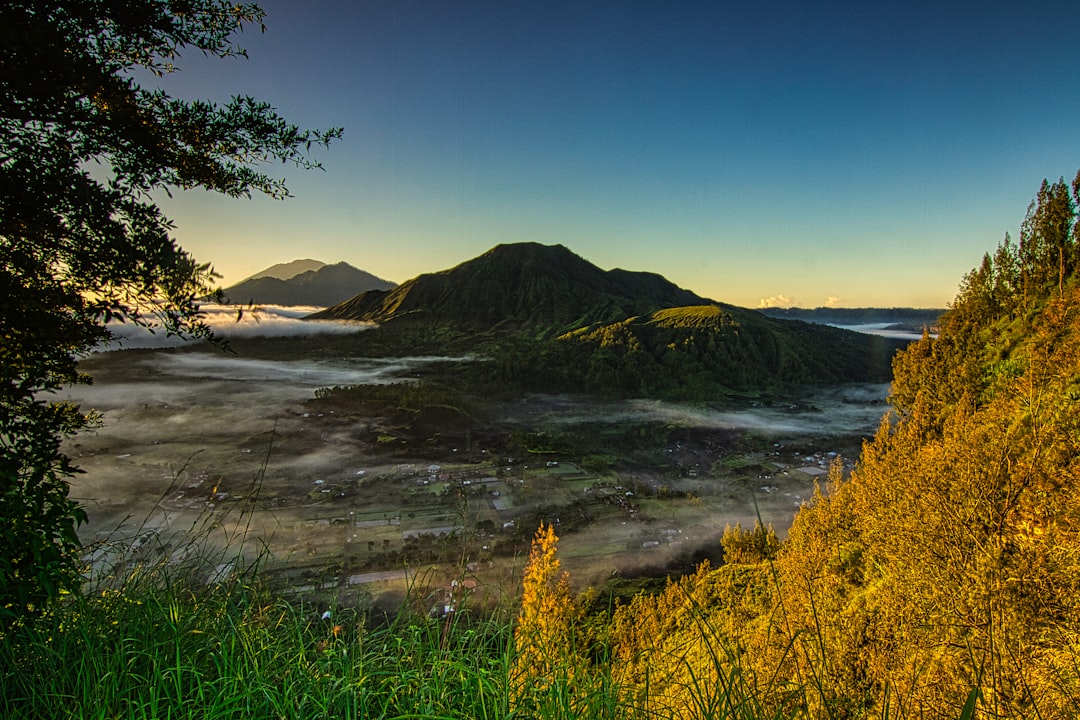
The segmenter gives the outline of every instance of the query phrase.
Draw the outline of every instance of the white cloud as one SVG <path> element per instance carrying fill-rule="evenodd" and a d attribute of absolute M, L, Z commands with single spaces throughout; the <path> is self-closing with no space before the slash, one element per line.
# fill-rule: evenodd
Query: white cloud
<path fill-rule="evenodd" d="M 835 296 L 828 296 L 824 303 L 824 307 L 833 308 L 840 307 L 842 302 L 842 298 Z"/>
<path fill-rule="evenodd" d="M 799 302 L 795 299 L 789 298 L 782 294 L 780 294 L 767 298 L 763 298 L 759 301 L 758 308 L 788 308 L 798 306 Z"/>
<path fill-rule="evenodd" d="M 205 315 L 204 320 L 219 337 L 227 338 L 274 337 L 303 335 L 352 333 L 370 328 L 372 324 L 347 321 L 309 321 L 302 318 L 322 308 L 313 307 L 264 305 L 255 310 L 246 309 L 238 321 L 236 306 L 227 306 L 208 304 L 201 307 Z M 174 337 L 166 337 L 162 330 L 152 333 L 145 328 L 128 323 L 110 323 L 108 327 L 115 340 L 104 349 L 173 347 L 186 345 L 189 341 Z"/>

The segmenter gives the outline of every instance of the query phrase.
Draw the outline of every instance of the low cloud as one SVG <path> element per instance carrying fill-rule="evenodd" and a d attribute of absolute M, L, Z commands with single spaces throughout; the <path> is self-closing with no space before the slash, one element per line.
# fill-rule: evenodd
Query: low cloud
<path fill-rule="evenodd" d="M 252 309 L 245 308 L 238 319 L 238 306 L 208 304 L 201 307 L 205 315 L 204 320 L 218 336 L 225 338 L 278 337 L 304 335 L 353 333 L 371 328 L 371 324 L 352 321 L 322 320 L 302 320 L 308 315 L 323 308 L 300 306 L 279 306 L 267 305 Z M 138 348 L 176 347 L 187 344 L 191 341 L 175 337 L 167 337 L 164 331 L 159 328 L 153 333 L 147 329 L 130 323 L 114 323 L 108 326 L 115 339 L 102 349 L 107 350 Z"/>
<path fill-rule="evenodd" d="M 763 298 L 759 301 L 758 308 L 789 308 L 798 306 L 799 302 L 793 298 L 789 298 L 783 294 L 779 294 L 771 297 Z"/>
<path fill-rule="evenodd" d="M 887 408 L 885 403 L 889 389 L 889 384 L 854 384 L 807 392 L 797 403 L 755 407 L 733 410 L 716 410 L 711 408 L 657 400 L 633 400 L 604 403 L 595 401 L 583 403 L 570 396 L 536 396 L 516 408 L 517 414 L 509 421 L 522 427 L 549 426 L 572 427 L 576 425 L 621 425 L 646 422 L 659 423 L 673 427 L 752 431 L 772 436 L 783 435 L 832 435 L 873 434 Z"/>
<path fill-rule="evenodd" d="M 835 296 L 828 296 L 824 303 L 824 307 L 833 308 L 840 307 L 842 302 L 842 298 Z"/>

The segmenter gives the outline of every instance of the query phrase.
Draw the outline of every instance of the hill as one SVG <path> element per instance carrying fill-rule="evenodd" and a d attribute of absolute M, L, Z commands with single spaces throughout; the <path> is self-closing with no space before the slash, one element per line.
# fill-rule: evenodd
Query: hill
<path fill-rule="evenodd" d="M 274 266 L 248 279 L 226 289 L 224 293 L 230 302 L 240 304 L 305 305 L 327 307 L 369 290 L 385 290 L 393 288 L 394 284 L 343 262 L 329 265 L 320 264 L 316 269 L 304 270 L 284 279 L 270 273 L 286 274 L 296 269 L 318 261 L 302 260 L 287 264 Z"/>
<path fill-rule="evenodd" d="M 445 271 L 421 275 L 389 291 L 368 292 L 315 315 L 314 318 L 364 320 L 388 325 L 417 324 L 448 326 L 468 332 L 519 332 L 538 337 L 553 337 L 594 323 L 610 322 L 664 307 L 702 303 L 707 301 L 653 273 L 600 269 L 561 245 L 547 246 L 535 243 L 500 244 L 480 256 Z"/>
<path fill-rule="evenodd" d="M 890 357 L 900 345 L 886 339 L 865 336 L 826 326 L 766 318 L 751 310 L 714 303 L 707 305 L 668 308 L 593 328 L 582 329 L 562 338 L 564 342 L 586 346 L 590 359 L 588 369 L 591 386 L 620 389 L 624 394 L 683 399 L 701 399 L 729 392 L 775 390 L 784 386 L 861 381 L 888 382 Z"/>
<path fill-rule="evenodd" d="M 480 350 L 494 359 L 488 371 L 502 387 L 539 392 L 585 392 L 619 396 L 705 399 L 731 392 L 756 392 L 797 384 L 888 380 L 890 358 L 898 344 L 833 328 L 768 318 L 754 311 L 711 301 L 681 288 L 655 273 L 600 269 L 562 246 L 527 243 L 500 245 L 478 257 L 445 271 L 422 275 L 389 291 L 370 291 L 310 317 L 322 319 L 351 319 L 379 323 L 384 334 L 408 337 L 410 342 L 471 338 L 471 350 Z"/>

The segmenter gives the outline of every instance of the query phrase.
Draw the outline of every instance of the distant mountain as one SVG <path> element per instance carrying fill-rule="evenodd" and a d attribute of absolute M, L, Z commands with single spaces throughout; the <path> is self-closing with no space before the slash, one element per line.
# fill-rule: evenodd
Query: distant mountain
<path fill-rule="evenodd" d="M 822 307 L 813 309 L 801 308 L 762 308 L 757 311 L 771 317 L 823 324 L 849 326 L 870 325 L 884 325 L 891 328 L 921 332 L 924 327 L 935 328 L 945 309 L 897 308 L 837 308 Z"/>
<path fill-rule="evenodd" d="M 247 278 L 242 282 L 253 280 L 265 277 L 274 278 L 281 280 L 287 280 L 305 272 L 314 271 L 326 266 L 326 263 L 317 260 L 309 259 L 300 259 L 285 263 L 276 264 L 257 273 Z"/>
<path fill-rule="evenodd" d="M 493 387 L 541 392 L 584 392 L 633 397 L 709 399 L 733 392 L 754 393 L 802 384 L 889 380 L 891 355 L 900 344 L 889 340 L 830 327 L 770 318 L 755 311 L 717 303 L 680 288 L 656 273 L 600 269 L 562 246 L 527 243 L 500 245 L 478 257 L 441 272 L 421 275 L 389 291 L 369 291 L 309 317 L 377 322 L 382 330 L 365 337 L 404 344 L 414 351 L 436 352 L 438 343 L 454 342 L 457 350 L 473 349 L 493 359 L 477 372 L 489 373 Z"/>
<path fill-rule="evenodd" d="M 393 288 L 394 284 L 340 261 L 331 265 L 320 264 L 318 269 L 303 271 L 287 279 L 265 276 L 246 280 L 226 289 L 223 293 L 230 302 L 240 304 L 309 305 L 325 307 L 334 305 L 363 292 L 374 290 L 384 291 Z M 267 269 L 264 274 L 278 268 L 318 262 L 305 260 Z"/>
<path fill-rule="evenodd" d="M 321 319 L 352 319 L 376 322 L 384 325 L 425 324 L 444 326 L 467 332 L 519 332 L 539 338 L 552 337 L 594 324 L 610 322 L 668 307 L 708 303 L 705 299 L 678 287 L 657 274 L 619 270 L 604 271 L 560 245 L 549 246 L 536 243 L 501 244 L 476 258 L 445 271 L 421 275 L 389 291 L 369 291 L 312 316 Z"/>

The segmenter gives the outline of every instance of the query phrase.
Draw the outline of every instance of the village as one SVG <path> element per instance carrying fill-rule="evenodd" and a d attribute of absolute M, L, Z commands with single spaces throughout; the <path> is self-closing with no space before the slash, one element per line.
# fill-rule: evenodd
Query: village
<path fill-rule="evenodd" d="M 581 586 L 604 582 L 606 577 L 663 572 L 680 558 L 719 557 L 719 537 L 727 525 L 751 527 L 758 518 L 783 534 L 795 510 L 812 499 L 815 483 L 823 483 L 836 451 L 784 452 L 778 449 L 725 458 L 707 468 L 695 463 L 667 473 L 590 473 L 575 462 L 554 459 L 528 463 L 510 458 L 478 464 L 404 463 L 352 470 L 350 476 L 319 478 L 265 500 L 265 514 L 292 519 L 272 529 L 264 522 L 254 522 L 270 553 L 264 567 L 282 593 L 319 599 L 327 605 L 377 605 L 388 609 L 408 598 L 435 615 L 455 610 L 462 602 L 489 608 L 515 589 L 533 535 L 540 523 L 552 524 L 560 535 L 563 564 Z M 251 499 L 202 473 L 161 501 L 165 513 L 205 513 L 208 527 L 229 528 Z M 225 567 L 218 564 L 207 580 L 217 580 Z M 674 442 L 671 454 L 687 452 L 682 443 Z"/>
<path fill-rule="evenodd" d="M 763 410 L 752 407 L 743 414 L 627 418 L 604 405 L 593 419 L 591 406 L 539 398 L 513 406 L 519 424 L 452 440 L 453 428 L 444 423 L 406 443 L 384 441 L 390 427 L 380 412 L 335 412 L 333 406 L 312 406 L 308 375 L 295 385 L 258 378 L 265 366 L 228 360 L 213 360 L 238 377 L 206 372 L 210 359 L 158 353 L 102 356 L 98 361 L 99 383 L 80 392 L 107 417 L 101 427 L 72 439 L 70 453 L 84 472 L 73 486 L 73 494 L 86 508 L 91 521 L 80 528 L 88 574 L 97 582 L 114 582 L 149 563 L 201 563 L 199 582 L 218 582 L 246 566 L 256 565 L 275 591 L 324 604 L 393 608 L 407 599 L 434 613 L 463 601 L 486 608 L 514 596 L 533 536 L 541 523 L 553 524 L 560 538 L 560 557 L 576 589 L 601 586 L 612 578 L 663 577 L 688 571 L 702 559 L 722 561 L 719 539 L 728 525 L 750 528 L 759 520 L 784 536 L 799 506 L 810 501 L 838 456 L 849 466 L 881 406 L 854 401 L 775 410 L 766 419 L 779 428 L 741 429 L 733 424 L 747 419 L 760 426 Z M 675 412 L 664 406 L 648 406 L 650 414 Z"/>

